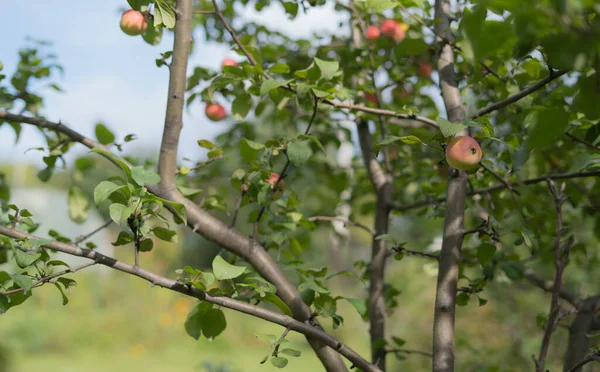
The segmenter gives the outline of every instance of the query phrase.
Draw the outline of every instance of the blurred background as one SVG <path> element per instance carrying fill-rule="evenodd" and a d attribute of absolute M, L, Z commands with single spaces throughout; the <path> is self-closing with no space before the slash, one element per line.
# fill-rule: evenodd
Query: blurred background
<path fill-rule="evenodd" d="M 71 275 L 79 284 L 69 295 L 69 303 L 63 307 L 60 294 L 53 286 L 41 286 L 25 304 L 0 316 L 0 372 L 14 372 L 38 370 L 73 372 L 117 371 L 274 371 L 276 367 L 258 362 L 271 350 L 255 334 L 282 334 L 283 328 L 226 310 L 228 328 L 214 341 L 191 339 L 182 327 L 193 300 L 149 285 L 143 281 L 99 266 Z M 45 98 L 44 116 L 60 121 L 93 138 L 95 125 L 101 121 L 120 138 L 134 132 L 139 138 L 124 150 L 129 157 L 156 159 L 164 117 L 168 76 L 167 68 L 157 69 L 155 62 L 161 52 L 171 50 L 172 36 L 168 32 L 157 48 L 123 34 L 118 26 L 121 12 L 128 4 L 123 0 L 108 0 L 99 2 L 30 0 L 4 4 L 0 33 L 3 37 L 0 58 L 8 75 L 16 69 L 19 49 L 29 44 L 28 37 L 52 41 L 47 52 L 56 54 L 65 72 L 56 79 L 64 91 L 58 92 L 42 84 L 38 88 Z M 549 297 L 526 283 L 513 283 L 501 271 L 494 285 L 486 288 L 487 305 L 479 307 L 475 300 L 461 310 L 457 322 L 457 362 L 468 371 L 510 371 L 532 369 L 531 355 L 538 352 L 542 331 L 535 323 L 540 311 L 546 311 Z M 51 228 L 73 238 L 98 228 L 108 217 L 105 210 L 90 209 L 88 220 L 80 225 L 70 221 L 67 210 L 67 192 L 74 176 L 67 171 L 57 172 L 48 184 L 40 182 L 36 175 L 43 166 L 40 153 L 30 149 L 45 145 L 37 130 L 25 125 L 15 146 L 15 132 L 6 125 L 0 127 L 0 167 L 12 189 L 11 200 L 21 208 L 27 208 L 42 225 L 35 234 L 45 237 Z M 390 334 L 406 340 L 405 349 L 430 351 L 435 288 L 436 264 L 419 257 L 410 257 L 389 266 L 387 278 L 397 293 L 389 297 L 399 305 L 388 321 Z M 322 222 L 305 248 L 307 266 L 327 266 L 331 272 L 353 269 L 353 261 L 370 257 L 370 236 L 360 230 L 332 229 Z M 157 242 L 153 251 L 140 257 L 142 267 L 175 279 L 175 270 L 186 265 L 207 269 L 220 248 L 184 230 L 177 244 Z M 314 32 L 346 35 L 348 28 L 338 24 L 347 21 L 347 14 L 334 12 L 331 5 L 312 10 L 289 21 L 282 8 L 275 6 L 263 13 L 245 12 L 244 16 L 294 37 L 311 39 Z M 238 134 L 248 130 L 247 124 L 213 123 L 205 118 L 202 105 L 193 105 L 186 109 L 179 156 L 198 160 L 206 156 L 195 141 L 205 138 L 225 146 L 234 127 Z M 392 231 L 410 241 L 410 249 L 435 251 L 440 245 L 441 218 L 438 210 L 431 213 L 417 212 L 395 217 Z M 308 169 L 290 176 L 307 216 L 325 211 L 334 214 L 337 198 L 323 205 L 328 185 L 319 183 L 319 172 Z M 341 301 L 337 304 L 345 324 L 333 330 L 330 318 L 322 321 L 327 330 L 365 356 L 369 354 L 368 326 L 351 305 Z M 200 27 L 196 29 L 198 42 L 190 60 L 190 74 L 195 65 L 219 71 L 222 59 L 237 56 L 226 45 L 205 41 Z M 218 194 L 240 161 L 233 155 L 227 162 L 198 172 L 205 182 L 199 186 L 210 195 Z M 290 360 L 287 371 L 318 371 L 321 367 L 302 336 L 291 334 L 288 338 L 303 357 Z M 111 226 L 92 238 L 101 251 L 128 262 L 134 261 L 131 247 L 113 247 L 118 231 Z M 331 293 L 365 299 L 367 287 L 357 278 L 340 276 L 331 280 Z M 78 181 L 89 196 L 99 181 L 116 172 L 97 157 L 93 176 Z M 404 360 L 392 360 L 389 369 L 429 370 L 429 360 L 418 354 L 406 354 Z M 585 294 L 593 294 L 597 287 L 579 284 L 588 273 L 570 271 L 565 282 Z M 560 354 L 568 332 L 560 327 L 554 335 L 551 354 Z M 583 221 L 574 229 L 594 244 L 592 225 Z M 255 129 L 257 139 L 266 137 L 274 123 L 265 122 Z M 351 145 L 340 158 L 340 163 L 351 163 L 356 151 Z M 372 225 L 372 213 L 358 213 L 357 222 Z M 79 146 L 67 159 L 85 155 L 87 151 Z M 560 368 L 560 358 L 553 358 L 549 370 Z M 240 220 L 245 220 L 250 212 L 242 208 Z M 231 218 L 226 212 L 214 211 L 220 218 Z M 234 203 L 234 197 L 226 192 L 228 204 Z M 0 270 L 12 271 L 10 265 L 0 265 Z M 439 105 L 439 96 L 433 95 L 432 103 Z M 533 198 L 534 190 L 523 191 Z M 551 271 L 539 271 L 548 278 Z"/>

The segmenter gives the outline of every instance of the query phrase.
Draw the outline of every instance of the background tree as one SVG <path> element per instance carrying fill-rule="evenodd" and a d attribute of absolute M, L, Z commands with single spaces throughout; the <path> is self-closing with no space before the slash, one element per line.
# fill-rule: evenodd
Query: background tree
<path fill-rule="evenodd" d="M 273 348 L 262 361 L 281 368 L 301 351 L 282 346 L 291 330 L 303 334 L 326 371 L 343 371 L 353 366 L 364 371 L 383 371 L 392 364 L 387 355 L 394 354 L 397 365 L 432 366 L 434 371 L 530 368 L 540 371 L 562 364 L 566 371 L 590 368 L 598 359 L 599 303 L 597 270 L 600 223 L 598 215 L 600 130 L 597 100 L 600 88 L 597 71 L 599 46 L 598 4 L 593 1 L 544 2 L 498 1 L 402 1 L 379 0 L 336 2 L 335 10 L 346 15 L 345 36 L 318 34 L 312 40 L 295 39 L 240 16 L 250 6 L 259 11 L 282 5 L 289 18 L 327 5 L 322 1 L 130 1 L 120 29 L 155 46 L 164 32 L 174 32 L 173 48 L 156 58 L 156 65 L 169 71 L 168 101 L 158 157 L 122 155 L 136 135 L 119 138 L 104 124 L 96 124 L 94 140 L 43 114 L 43 98 L 35 83 L 52 78 L 60 67 L 41 45 L 21 50 L 17 71 L 10 77 L 0 74 L 0 119 L 12 126 L 18 138 L 22 125 L 35 125 L 45 139 L 44 167 L 36 176 L 45 183 L 58 176 L 68 180 L 68 210 L 71 220 L 83 223 L 95 204 L 108 221 L 91 232 L 43 232 L 44 216 L 33 216 L 24 205 L 11 204 L 10 183 L 2 173 L 0 187 L 3 214 L 1 258 L 14 266 L 0 273 L 0 312 L 22 305 L 41 286 L 52 282 L 67 303 L 66 292 L 75 282 L 66 275 L 97 265 L 104 265 L 200 300 L 190 311 L 184 326 L 190 337 L 214 339 L 227 327 L 224 307 L 283 326 L 282 335 L 260 335 Z M 404 348 L 410 340 L 394 332 L 405 327 L 400 290 L 418 286 L 427 267 L 438 277 L 430 297 L 432 344 L 422 349 Z M 215 139 L 198 138 L 199 147 L 207 150 L 206 158 L 188 159 L 177 156 L 185 107 L 201 104 L 208 119 L 233 123 Z M 224 61 L 221 71 L 188 65 L 190 53 L 202 53 L 202 42 L 193 38 L 195 28 L 204 28 L 206 39 L 229 44 L 241 58 Z M 156 272 L 143 263 L 158 241 L 175 242 L 181 234 L 187 234 L 182 263 L 175 276 Z M 334 330 L 343 326 L 342 303 L 350 304 L 369 325 L 370 353 L 356 352 L 353 339 L 334 336 Z M 481 338 L 477 343 L 459 326 L 472 327 L 489 336 L 486 327 L 499 327 L 505 339 L 536 340 L 533 360 Z M 90 239 L 106 227 L 118 230 L 113 246 L 131 246 L 132 257 L 122 260 L 100 253 Z M 552 294 L 548 305 L 517 300 L 522 278 Z M 480 145 L 469 145 L 469 159 L 454 159 L 453 138 L 472 136 Z M 54 257 L 53 251 L 87 259 L 77 267 Z M 67 154 L 79 143 L 92 151 L 76 158 Z M 404 361 L 411 353 L 423 358 L 417 362 Z M 492 356 L 482 359 L 472 349 L 488 352 Z M 330 285 L 339 275 L 354 278 Z M 480 317 L 488 309 L 502 317 Z M 362 231 L 353 240 L 348 229 Z M 329 255 L 309 249 L 316 244 Z M 568 324 L 568 335 L 557 330 Z M 429 340 L 429 332 L 414 337 Z M 482 310 L 464 307 L 473 302 Z M 412 301 L 405 292 L 402 303 Z"/>

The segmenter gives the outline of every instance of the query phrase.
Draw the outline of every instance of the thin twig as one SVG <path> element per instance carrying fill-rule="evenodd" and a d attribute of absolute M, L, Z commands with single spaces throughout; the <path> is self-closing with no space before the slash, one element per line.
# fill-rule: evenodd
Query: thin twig
<path fill-rule="evenodd" d="M 600 171 L 596 171 L 592 172 L 581 172 L 567 173 L 553 174 L 534 178 L 518 182 L 514 182 L 512 186 L 525 185 L 531 185 L 546 181 L 548 179 L 555 180 L 579 178 L 600 176 Z M 446 201 L 446 197 L 441 197 L 439 198 L 429 199 L 418 201 L 410 204 L 402 205 L 394 203 L 391 204 L 392 209 L 399 211 L 406 211 L 411 209 L 434 204 L 439 204 Z M 499 184 L 488 187 L 474 190 L 467 193 L 467 196 L 471 196 L 481 194 L 493 192 L 507 188 L 506 184 Z"/>
<path fill-rule="evenodd" d="M 491 104 L 479 110 L 471 119 L 474 119 L 505 107 L 523 98 L 540 89 L 552 81 L 562 76 L 571 70 L 566 70 L 558 71 L 550 70 L 549 75 L 545 78 L 515 94 L 506 98 L 506 99 Z"/>
<path fill-rule="evenodd" d="M 368 227 L 360 223 L 354 222 L 347 219 L 346 218 L 330 216 L 314 216 L 307 219 L 310 221 L 338 221 L 342 222 L 346 225 L 353 226 L 360 228 L 368 232 L 369 234 L 374 235 L 374 232 Z"/>
<path fill-rule="evenodd" d="M 92 266 L 97 263 L 93 261 L 79 266 L 74 268 L 70 268 L 66 270 L 46 276 L 41 278 L 34 283 L 33 282 L 32 288 L 35 288 L 41 286 L 46 283 L 55 278 L 71 273 L 73 273 L 86 268 Z M 11 290 L 0 293 L 6 296 L 10 295 L 15 293 L 24 292 L 24 288 L 19 288 Z"/>
<path fill-rule="evenodd" d="M 578 138 L 567 131 L 565 134 L 566 135 L 574 141 L 582 144 L 590 148 L 595 150 L 600 151 L 600 146 L 598 146 L 584 140 Z"/>
<path fill-rule="evenodd" d="M 111 219 L 109 219 L 99 227 L 91 232 L 85 235 L 78 237 L 73 243 L 73 244 L 77 245 L 88 239 L 97 233 L 106 228 L 114 221 Z"/>
<path fill-rule="evenodd" d="M 279 349 L 281 344 L 289 332 L 290 330 L 290 328 L 286 328 L 282 335 L 280 337 L 278 341 L 276 342 L 275 347 L 272 354 L 273 357 L 277 357 L 278 355 Z"/>
<path fill-rule="evenodd" d="M 536 367 L 536 372 L 543 372 L 551 337 L 561 317 L 561 308 L 558 300 L 560 295 L 562 280 L 562 276 L 567 263 L 569 252 L 574 243 L 573 235 L 571 236 L 566 244 L 564 249 L 562 249 L 563 244 L 562 239 L 563 229 L 562 210 L 562 206 L 566 200 L 564 193 L 566 184 L 564 182 L 558 191 L 555 184 L 551 179 L 547 180 L 548 187 L 555 200 L 556 216 L 556 221 L 555 252 L 555 273 L 552 292 L 551 304 L 547 322 L 542 341 L 538 358 L 533 357 Z"/>
<path fill-rule="evenodd" d="M 576 364 L 566 372 L 575 372 L 580 370 L 580 368 L 591 362 L 596 362 L 600 363 L 600 351 L 596 351 L 595 353 L 589 355 Z"/>
<path fill-rule="evenodd" d="M 209 165 L 219 160 L 223 159 L 223 155 L 219 155 L 219 156 L 212 158 L 202 162 L 196 164 L 194 167 L 190 168 L 189 167 L 189 171 L 192 171 L 200 169 Z M 177 170 L 176 174 L 181 174 L 181 170 Z"/>
<path fill-rule="evenodd" d="M 424 356 L 429 358 L 433 357 L 431 353 L 418 350 L 404 349 L 390 349 L 385 351 L 387 353 L 395 353 L 412 354 L 416 354 Z"/>

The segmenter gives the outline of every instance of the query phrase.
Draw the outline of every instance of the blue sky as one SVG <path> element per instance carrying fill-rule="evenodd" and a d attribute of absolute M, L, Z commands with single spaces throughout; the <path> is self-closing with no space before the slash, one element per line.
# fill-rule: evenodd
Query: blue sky
<path fill-rule="evenodd" d="M 59 84 L 66 92 L 58 93 L 49 89 L 42 90 L 46 105 L 43 113 L 52 121 L 60 120 L 85 135 L 93 137 L 95 123 L 102 121 L 120 138 L 132 132 L 139 137 L 127 149 L 158 149 L 163 126 L 169 73 L 166 68 L 157 68 L 154 61 L 161 53 L 172 49 L 172 35 L 166 33 L 160 45 L 155 47 L 148 45 L 139 37 L 126 36 L 119 28 L 121 10 L 129 6 L 125 0 L 108 0 L 91 2 L 76 0 L 49 1 L 45 0 L 8 1 L 3 7 L 4 18 L 0 25 L 0 33 L 3 37 L 0 59 L 4 65 L 3 73 L 11 76 L 16 68 L 18 49 L 26 45 L 26 36 L 55 43 L 51 49 L 58 57 L 65 70 L 64 76 L 57 75 Z M 346 14 L 333 12 L 331 7 L 319 8 L 290 22 L 280 6 L 276 4 L 266 13 L 245 12 L 244 17 L 255 20 L 293 36 L 309 37 L 313 32 L 346 32 L 338 28 L 339 22 L 348 20 Z M 202 104 L 196 102 L 184 116 L 184 126 L 181 136 L 180 156 L 198 160 L 201 156 L 196 141 L 200 139 L 209 139 L 225 129 L 228 124 L 210 122 L 204 116 Z M 5 125 L 0 128 L 0 163 L 17 162 L 41 163 L 40 153 L 33 151 L 25 153 L 27 149 L 44 145 L 41 137 L 32 127 L 25 127 L 19 144 L 15 147 L 13 129 Z M 197 65 L 218 69 L 224 57 L 241 58 L 226 45 L 204 42 L 201 30 L 195 30 L 197 43 L 189 64 L 190 71 Z M 78 146 L 78 154 L 86 151 Z"/>

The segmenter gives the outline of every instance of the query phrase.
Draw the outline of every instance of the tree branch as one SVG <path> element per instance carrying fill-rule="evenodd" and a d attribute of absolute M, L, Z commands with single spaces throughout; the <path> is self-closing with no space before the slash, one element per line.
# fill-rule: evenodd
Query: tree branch
<path fill-rule="evenodd" d="M 288 316 L 226 297 L 213 296 L 201 290 L 197 289 L 137 267 L 125 263 L 104 255 L 95 250 L 79 247 L 69 244 L 55 241 L 42 245 L 46 248 L 64 253 L 93 260 L 97 263 L 111 268 L 146 280 L 154 285 L 174 291 L 236 311 L 260 318 L 313 338 L 334 349 L 364 371 L 378 372 L 380 370 L 361 357 L 353 350 L 319 328 L 304 322 L 297 321 Z M 28 238 L 37 240 L 41 238 L 5 227 L 0 226 L 0 235 L 18 239 Z"/>
<path fill-rule="evenodd" d="M 111 219 L 109 219 L 99 227 L 91 232 L 85 235 L 83 235 L 77 238 L 73 243 L 73 244 L 77 245 L 83 242 L 102 230 L 108 227 L 114 221 Z"/>
<path fill-rule="evenodd" d="M 587 364 L 594 361 L 600 363 L 600 351 L 599 351 L 589 355 L 576 364 L 566 372 L 576 372 L 581 371 L 581 368 Z"/>
<path fill-rule="evenodd" d="M 597 315 L 600 310 L 600 295 L 596 295 L 585 299 L 580 302 L 576 316 L 569 326 L 569 336 L 567 345 L 567 349 L 564 356 L 564 371 L 580 372 L 582 365 L 577 366 L 582 361 L 586 359 L 586 354 L 590 348 L 594 345 L 593 338 L 589 335 L 600 330 L 600 317 Z"/>
<path fill-rule="evenodd" d="M 500 101 L 489 105 L 479 110 L 471 119 L 474 119 L 505 107 L 523 98 L 540 89 L 552 81 L 560 77 L 569 72 L 569 70 L 558 71 L 550 70 L 549 75 L 545 78 L 515 94 L 506 98 L 506 99 Z"/>
<path fill-rule="evenodd" d="M 565 134 L 575 142 L 580 143 L 590 148 L 595 150 L 600 151 L 600 146 L 598 146 L 584 140 L 578 138 L 567 131 Z"/>
<path fill-rule="evenodd" d="M 548 179 L 555 180 L 579 178 L 592 177 L 600 176 L 600 171 L 595 171 L 593 172 L 585 172 L 563 173 L 547 175 L 521 181 L 514 182 L 512 183 L 513 187 L 520 185 L 531 185 L 546 181 Z M 404 205 L 400 205 L 395 203 L 391 205 L 392 209 L 398 211 L 403 212 L 411 209 L 434 204 L 439 204 L 446 201 L 446 197 L 438 197 L 440 198 L 427 199 Z M 504 184 L 495 185 L 467 192 L 467 196 L 489 193 L 502 190 L 508 187 Z"/>
<path fill-rule="evenodd" d="M 447 206 L 445 212 L 445 217 L 442 246 L 439 256 L 439 267 L 437 280 L 433 332 L 433 372 L 454 372 L 454 363 L 455 313 L 458 277 L 464 226 L 464 218 L 467 181 L 467 174 L 463 171 L 450 169 L 447 187 Z M 452 48 L 453 36 L 450 29 L 451 17 L 449 0 L 435 0 L 435 28 L 437 37 L 436 41 L 439 46 L 437 65 L 440 77 L 440 86 L 449 122 L 456 123 L 462 122 L 465 118 L 465 112 L 454 67 L 454 54 Z M 466 130 L 457 135 L 463 135 L 468 134 Z"/>
<path fill-rule="evenodd" d="M 545 280 L 538 275 L 531 269 L 527 268 L 524 272 L 524 277 L 533 284 L 547 292 L 551 292 L 554 288 L 554 282 L 551 280 Z M 581 301 L 576 295 L 564 288 L 561 288 L 559 292 L 559 297 L 563 299 L 568 302 L 576 308 L 578 308 Z"/>
<path fill-rule="evenodd" d="M 91 262 L 85 264 L 56 273 L 43 277 L 33 283 L 32 288 L 35 288 L 41 286 L 46 283 L 50 282 L 53 279 L 70 273 L 74 273 L 78 271 L 94 265 L 97 263 L 95 262 Z M 16 293 L 25 291 L 23 288 L 16 288 L 18 289 L 9 290 L 4 292 L 0 292 L 0 294 L 7 296 Z"/>
<path fill-rule="evenodd" d="M 563 244 L 562 239 L 563 230 L 562 211 L 562 206 L 567 199 L 564 196 L 565 183 L 563 183 L 561 188 L 557 191 L 554 181 L 547 179 L 548 186 L 555 200 L 556 216 L 557 221 L 555 243 L 555 274 L 553 283 L 551 304 L 538 359 L 534 359 L 537 372 L 543 372 L 546 358 L 552 334 L 559 322 L 561 309 L 558 301 L 562 283 L 562 277 L 567 261 L 570 250 L 574 243 L 573 235 L 571 236 L 566 244 L 564 249 L 562 249 Z"/>
<path fill-rule="evenodd" d="M 354 222 L 344 218 L 331 216 L 314 216 L 307 219 L 310 221 L 338 221 L 342 222 L 346 225 L 353 226 L 360 228 L 372 235 L 374 235 L 373 231 L 368 227 L 360 223 Z"/>
<path fill-rule="evenodd" d="M 180 193 L 175 184 L 177 150 L 181 128 L 186 82 L 186 69 L 191 39 L 192 21 L 192 0 L 177 0 L 177 7 L 180 14 L 176 23 L 172 62 L 170 73 L 168 102 L 159 161 L 159 173 L 161 180 L 158 187 L 148 186 L 148 190 L 164 198 L 184 205 L 187 213 L 188 225 L 207 239 L 215 242 L 231 252 L 247 260 L 256 270 L 262 276 L 277 288 L 277 293 L 289 307 L 297 320 L 304 321 L 311 319 L 311 311 L 303 301 L 296 287 L 289 281 L 273 259 L 254 239 L 249 239 L 203 210 Z M 320 342 L 309 338 L 309 342 L 328 371 L 346 371 L 347 368 L 337 353 Z M 215 0 L 213 0 L 215 11 L 220 20 L 226 25 L 226 21 Z M 247 52 L 237 37 L 233 38 L 248 57 L 250 62 L 255 62 Z M 234 36 L 233 30 L 227 25 L 228 31 Z"/>
<path fill-rule="evenodd" d="M 185 206 L 188 222 L 193 231 L 216 243 L 222 247 L 243 258 L 253 266 L 259 274 L 276 286 L 278 295 L 291 309 L 297 320 L 304 321 L 311 319 L 312 314 L 310 310 L 302 300 L 296 288 L 285 276 L 271 256 L 266 252 L 264 248 L 238 231 L 229 227 L 219 220 L 182 195 L 178 190 L 172 190 L 168 193 L 161 193 L 157 185 L 147 185 L 148 190 L 154 194 Z M 0 110 L 0 118 L 9 118 L 8 120 L 35 125 L 44 128 L 52 129 L 66 134 L 77 142 L 81 143 L 90 148 L 98 148 L 109 152 L 106 147 L 84 136 L 61 124 L 52 123 L 42 119 L 10 114 Z M 335 352 L 318 341 L 313 342 L 309 340 L 312 347 L 318 349 L 318 353 L 323 354 L 327 358 L 332 358 Z M 336 361 L 330 371 L 342 371 L 347 369 L 341 360 L 336 356 Z M 113 162 L 110 157 L 105 157 Z M 312 320 L 317 324 L 316 320 Z"/>
<path fill-rule="evenodd" d="M 390 174 L 385 172 L 377 160 L 375 155 L 372 136 L 369 131 L 367 122 L 357 119 L 358 135 L 364 163 L 376 194 L 376 201 L 374 231 L 372 242 L 372 254 L 369 269 L 370 278 L 369 295 L 369 313 L 371 345 L 377 345 L 380 340 L 385 340 L 385 302 L 384 295 L 385 273 L 385 265 L 388 251 L 385 240 L 377 240 L 377 236 L 388 233 L 390 209 L 389 203 L 392 189 L 392 178 Z M 372 360 L 381 369 L 385 371 L 385 363 L 386 355 L 384 347 L 372 348 Z"/>

